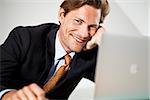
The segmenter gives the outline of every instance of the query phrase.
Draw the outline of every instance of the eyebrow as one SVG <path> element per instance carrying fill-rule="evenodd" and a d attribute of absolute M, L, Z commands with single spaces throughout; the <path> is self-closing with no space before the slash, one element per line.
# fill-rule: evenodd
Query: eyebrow
<path fill-rule="evenodd" d="M 75 18 L 83 22 L 85 22 L 83 19 L 76 17 Z"/>

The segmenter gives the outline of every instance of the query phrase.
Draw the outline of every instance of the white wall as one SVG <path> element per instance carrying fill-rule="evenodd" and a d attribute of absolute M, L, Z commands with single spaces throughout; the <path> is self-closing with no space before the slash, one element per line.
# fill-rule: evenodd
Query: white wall
<path fill-rule="evenodd" d="M 15 27 L 17 26 L 24 25 L 37 25 L 43 23 L 54 22 L 58 22 L 57 19 L 57 14 L 59 7 L 59 5 L 62 0 L 0 0 L 0 6 L 2 9 L 0 16 L 2 17 L 0 21 L 1 25 L 0 35 L 1 39 L 0 44 L 6 39 L 6 37 L 10 31 L 11 30 Z"/>
<path fill-rule="evenodd" d="M 132 35 L 148 35 L 148 15 L 147 11 L 148 3 L 146 3 L 150 0 L 109 0 L 110 2 L 111 10 L 109 16 L 107 18 L 106 22 L 104 23 L 107 28 L 108 31 L 112 33 L 121 34 Z"/>

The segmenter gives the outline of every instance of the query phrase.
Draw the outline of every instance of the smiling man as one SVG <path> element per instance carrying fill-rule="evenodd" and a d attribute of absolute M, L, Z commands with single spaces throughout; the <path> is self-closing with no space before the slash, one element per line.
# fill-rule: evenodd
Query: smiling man
<path fill-rule="evenodd" d="M 71 93 L 83 77 L 87 78 L 94 81 L 95 70 L 98 45 L 100 44 L 101 36 L 104 31 L 103 27 L 100 26 L 103 22 L 105 18 L 109 11 L 109 8 L 107 0 L 64 0 L 60 7 L 58 17 L 60 25 L 57 25 L 53 23 L 44 24 L 36 26 L 18 27 L 12 30 L 10 34 L 4 43 L 0 46 L 1 54 L 0 61 L 1 65 L 0 68 L 0 95 L 3 100 L 35 100 L 55 99 L 67 99 Z M 70 58 L 65 58 L 69 55 Z"/>
<path fill-rule="evenodd" d="M 64 49 L 68 52 L 73 52 L 71 51 L 80 52 L 86 44 L 92 37 L 95 33 L 98 27 L 99 27 L 99 23 L 101 14 L 101 10 L 93 8 L 94 7 L 87 5 L 85 5 L 77 9 L 70 12 L 65 16 L 65 11 L 62 7 L 60 10 L 59 14 L 59 20 L 61 24 L 61 25 L 58 32 L 58 36 L 61 43 Z"/>

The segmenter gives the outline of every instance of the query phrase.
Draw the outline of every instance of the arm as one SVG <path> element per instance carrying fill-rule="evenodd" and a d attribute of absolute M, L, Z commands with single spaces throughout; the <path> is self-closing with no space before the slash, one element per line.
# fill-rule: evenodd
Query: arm
<path fill-rule="evenodd" d="M 15 78 L 17 73 L 18 73 L 17 70 L 19 67 L 19 62 L 21 59 L 19 61 L 19 58 L 21 58 L 21 52 L 20 48 L 21 48 L 19 35 L 18 34 L 18 28 L 15 28 L 9 35 L 5 42 L 0 46 L 0 54 L 1 52 L 0 59 L 0 65 L 1 63 L 0 70 L 0 91 L 6 89 L 15 89 L 18 83 L 13 79 Z"/>
<path fill-rule="evenodd" d="M 95 72 L 96 68 L 95 70 L 97 58 L 97 50 L 98 48 L 96 47 L 101 45 L 102 34 L 106 31 L 105 30 L 103 27 L 100 27 L 90 41 L 88 41 L 88 43 L 86 45 L 86 49 L 84 49 L 85 51 L 92 50 L 93 53 L 95 53 L 91 55 L 91 57 L 94 56 L 92 60 L 91 59 L 92 64 L 90 65 L 93 65 L 89 67 L 85 72 L 83 76 L 84 77 L 94 82 L 95 80 Z"/>
<path fill-rule="evenodd" d="M 3 95 L 6 94 L 6 93 L 11 91 L 15 89 L 4 89 L 6 90 L 2 90 L 0 93 L 0 100 L 2 100 Z"/>
<path fill-rule="evenodd" d="M 30 84 L 21 88 L 21 83 L 19 78 L 18 78 L 20 74 L 19 70 L 21 69 L 21 62 L 23 62 L 25 55 L 27 51 L 28 47 L 30 44 L 30 34 L 29 30 L 22 27 L 17 27 L 12 31 L 4 43 L 0 47 L 1 56 L 0 54 L 0 65 L 1 63 L 0 70 L 0 90 L 1 92 L 7 89 L 16 89 L 14 90 L 13 90 L 5 92 L 3 96 L 2 95 L 2 100 L 11 99 L 15 100 L 20 99 L 22 99 L 21 100 L 25 98 L 29 99 L 34 98 L 45 99 L 45 92 L 36 84 Z"/>
<path fill-rule="evenodd" d="M 3 95 L 2 100 L 46 100 L 45 94 L 44 90 L 40 88 L 37 84 L 34 83 L 27 86 L 24 86 L 22 89 L 18 90 L 14 90 L 10 91 Z"/>

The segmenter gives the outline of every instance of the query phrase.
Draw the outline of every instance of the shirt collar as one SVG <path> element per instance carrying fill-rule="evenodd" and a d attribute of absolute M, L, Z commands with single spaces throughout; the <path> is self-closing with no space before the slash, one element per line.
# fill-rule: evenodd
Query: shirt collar
<path fill-rule="evenodd" d="M 63 57 L 63 56 L 67 54 L 67 53 L 62 46 L 59 40 L 58 35 L 59 34 L 56 34 L 56 38 L 55 49 L 55 61 Z M 71 57 L 72 59 L 75 54 L 75 52 L 72 52 L 69 54 Z"/>

